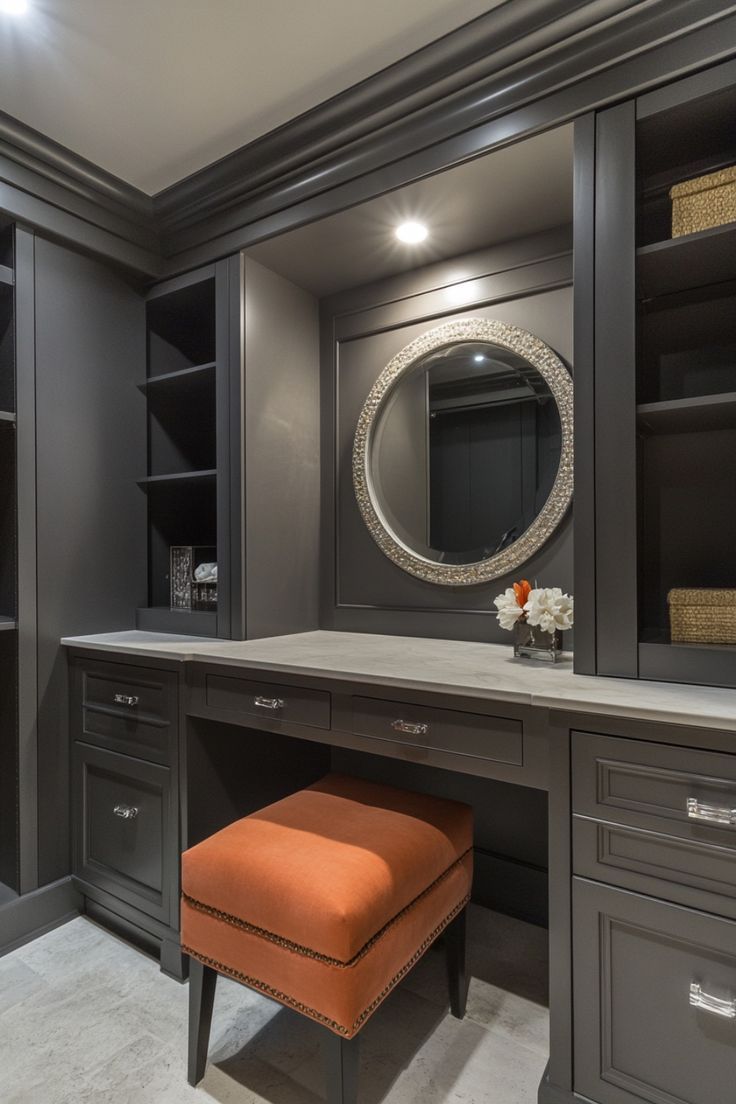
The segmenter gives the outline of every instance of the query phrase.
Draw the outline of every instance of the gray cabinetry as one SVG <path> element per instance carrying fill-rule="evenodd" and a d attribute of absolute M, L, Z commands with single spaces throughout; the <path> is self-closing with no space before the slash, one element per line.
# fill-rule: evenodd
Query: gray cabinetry
<path fill-rule="evenodd" d="M 734 1099 L 736 1064 L 736 756 L 668 744 L 582 732 L 572 733 L 573 881 L 574 1078 L 575 1092 L 600 1104 L 723 1104 Z"/>
<path fill-rule="evenodd" d="M 170 770 L 165 767 L 77 742 L 74 746 L 72 765 L 79 822 L 75 836 L 74 867 L 77 876 L 167 924 L 171 921 L 175 902 L 172 897 L 176 879 L 176 803 L 172 795 Z"/>
<path fill-rule="evenodd" d="M 655 894 L 668 900 L 736 918 L 736 756 L 586 733 L 573 733 L 573 822 L 574 872 L 632 890 Z"/>
<path fill-rule="evenodd" d="M 73 873 L 90 912 L 161 949 L 171 951 L 178 941 L 179 850 L 179 677 L 177 671 L 78 657 L 71 658 L 71 701 L 73 825 Z M 174 953 L 168 961 L 169 972 L 180 973 Z"/>
<path fill-rule="evenodd" d="M 733 922 L 616 889 L 575 879 L 573 894 L 575 933 L 575 1086 L 578 1093 L 601 1104 L 726 1104 L 734 1099 L 736 1080 L 736 926 Z"/>

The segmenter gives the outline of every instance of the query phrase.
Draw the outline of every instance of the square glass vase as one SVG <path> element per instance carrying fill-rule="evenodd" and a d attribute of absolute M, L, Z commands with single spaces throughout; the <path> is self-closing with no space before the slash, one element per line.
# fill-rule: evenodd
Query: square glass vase
<path fill-rule="evenodd" d="M 562 657 L 562 633 L 558 630 L 546 632 L 525 622 L 516 622 L 513 631 L 515 657 L 554 663 L 559 661 Z"/>

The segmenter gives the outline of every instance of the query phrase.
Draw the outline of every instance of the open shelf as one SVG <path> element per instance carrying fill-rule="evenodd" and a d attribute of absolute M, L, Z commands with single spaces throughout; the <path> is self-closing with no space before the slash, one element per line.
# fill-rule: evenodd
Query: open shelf
<path fill-rule="evenodd" d="M 4 264 L 0 264 L 0 284 L 4 287 L 13 287 L 15 282 L 13 269 Z"/>
<path fill-rule="evenodd" d="M 16 424 L 16 414 L 10 411 L 0 410 L 0 424 Z"/>
<path fill-rule="evenodd" d="M 217 611 L 197 611 L 173 610 L 164 606 L 138 608 L 136 612 L 136 627 L 142 631 L 168 633 L 206 637 L 217 637 Z"/>
<path fill-rule="evenodd" d="M 638 298 L 651 298 L 736 279 L 736 222 L 640 247 L 637 251 Z"/>
<path fill-rule="evenodd" d="M 216 357 L 215 279 L 209 278 L 152 297 L 147 305 L 148 339 L 148 380 L 214 362 Z"/>
<path fill-rule="evenodd" d="M 0 615 L 0 632 L 7 631 L 12 631 L 17 628 L 17 624 L 14 618 L 2 615 Z"/>
<path fill-rule="evenodd" d="M 199 482 L 215 479 L 217 475 L 217 469 L 208 469 L 197 471 L 176 473 L 161 475 L 148 476 L 138 480 L 138 485 L 144 487 L 153 485 L 176 484 Z"/>
<path fill-rule="evenodd" d="M 637 422 L 640 429 L 652 434 L 683 433 L 722 429 L 736 426 L 736 392 L 675 400 L 641 404 L 637 405 Z"/>
<path fill-rule="evenodd" d="M 216 363 L 212 361 L 204 364 L 158 375 L 148 379 L 143 383 L 139 385 L 139 389 L 150 396 L 165 393 L 195 389 L 214 384 L 216 368 Z"/>
<path fill-rule="evenodd" d="M 641 678 L 690 684 L 729 687 L 736 687 L 736 646 L 730 645 L 682 644 L 669 642 L 664 635 L 661 640 L 644 640 L 639 645 L 639 674 Z"/>

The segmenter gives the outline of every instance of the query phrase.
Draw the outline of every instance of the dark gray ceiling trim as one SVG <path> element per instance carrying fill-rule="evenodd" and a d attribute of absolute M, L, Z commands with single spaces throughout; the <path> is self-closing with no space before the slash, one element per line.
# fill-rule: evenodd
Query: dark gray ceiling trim
<path fill-rule="evenodd" d="M 156 196 L 156 209 L 166 229 L 180 228 L 244 198 L 305 165 L 316 165 L 322 157 L 416 112 L 571 37 L 612 14 L 643 6 L 631 0 L 509 0 L 504 4 L 354 86 Z"/>
<path fill-rule="evenodd" d="M 736 4 L 720 0 L 508 0 L 499 7 L 152 198 L 6 115 L 0 114 L 0 205 L 15 217 L 99 253 L 150 278 L 184 270 L 225 255 L 265 237 L 344 208 L 595 107 L 736 54 Z"/>
<path fill-rule="evenodd" d="M 0 205 L 8 215 L 57 237 L 74 242 L 85 249 L 102 254 L 122 266 L 150 277 L 158 276 L 161 269 L 161 250 L 151 198 L 36 131 L 0 112 Z"/>
<path fill-rule="evenodd" d="M 0 111 L 0 153 L 44 177 L 62 185 L 81 197 L 89 200 L 123 217 L 150 221 L 153 217 L 153 203 L 151 197 L 35 130 Z"/>
<path fill-rule="evenodd" d="M 590 0 L 586 4 L 569 0 L 513 0 L 252 144 L 157 196 L 154 203 L 160 216 L 165 254 L 171 256 L 323 192 L 579 81 L 702 24 L 724 18 L 736 5 L 724 5 L 723 0 Z"/>
<path fill-rule="evenodd" d="M 227 255 L 264 239 L 357 204 L 422 177 L 427 176 L 486 152 L 622 99 L 629 98 L 698 69 L 736 55 L 736 7 L 730 7 L 733 13 L 716 22 L 708 22 L 689 33 L 668 39 L 652 49 L 632 54 L 616 65 L 598 69 L 586 78 L 540 96 L 476 127 L 466 129 L 406 157 L 388 159 L 371 172 L 352 175 L 343 183 L 248 222 L 244 212 L 235 229 L 166 259 L 167 273 L 195 267 L 217 256 Z"/>

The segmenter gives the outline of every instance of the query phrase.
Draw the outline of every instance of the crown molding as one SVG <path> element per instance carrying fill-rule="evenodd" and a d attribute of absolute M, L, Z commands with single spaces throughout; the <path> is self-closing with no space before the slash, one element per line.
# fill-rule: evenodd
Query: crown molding
<path fill-rule="evenodd" d="M 736 4 L 715 0 L 508 0 L 498 7 L 160 193 L 149 196 L 10 117 L 0 113 L 0 206 L 14 217 L 70 239 L 148 277 L 175 272 L 240 249 L 245 244 L 354 203 L 518 137 L 522 133 L 569 118 L 598 104 L 621 98 L 736 53 L 736 13 Z"/>

